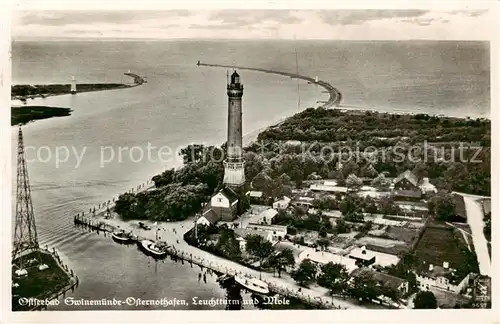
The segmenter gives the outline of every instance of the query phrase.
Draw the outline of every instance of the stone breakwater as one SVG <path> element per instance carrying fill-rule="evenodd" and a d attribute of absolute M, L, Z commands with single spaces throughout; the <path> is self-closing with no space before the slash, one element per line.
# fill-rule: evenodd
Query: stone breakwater
<path fill-rule="evenodd" d="M 327 82 L 325 81 L 319 80 L 306 76 L 294 73 L 285 72 L 266 69 L 258 68 L 247 67 L 232 65 L 211 64 L 198 62 L 197 66 L 216 67 L 235 69 L 252 71 L 280 75 L 304 80 L 322 87 L 329 93 L 329 99 L 320 106 L 323 108 L 338 107 L 342 99 L 342 95 L 340 91 Z"/>

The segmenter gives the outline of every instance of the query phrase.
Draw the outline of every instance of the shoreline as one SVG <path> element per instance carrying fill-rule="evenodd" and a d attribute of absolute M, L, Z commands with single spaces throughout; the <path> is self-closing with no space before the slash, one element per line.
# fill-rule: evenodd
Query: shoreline
<path fill-rule="evenodd" d="M 43 98 L 55 96 L 68 95 L 75 95 L 81 93 L 100 91 L 118 90 L 123 89 L 134 88 L 147 82 L 144 79 L 144 78 L 134 73 L 126 72 L 123 74 L 134 79 L 134 84 L 112 83 L 84 83 L 76 84 L 77 88 L 76 94 L 70 91 L 70 84 L 35 84 L 37 85 L 25 84 L 11 85 L 11 100 L 20 100 L 24 104 L 26 104 L 28 99 Z M 26 95 L 25 96 L 17 95 L 13 96 L 12 93 L 14 87 L 29 87 L 33 88 L 42 87 L 51 87 L 49 86 L 58 87 L 66 87 L 69 89 L 62 92 L 50 93 L 41 93 Z M 85 90 L 78 90 L 78 86 L 82 87 L 83 86 Z M 110 88 L 106 88 L 106 86 L 110 86 Z"/>
<path fill-rule="evenodd" d="M 41 106 L 35 105 L 36 106 L 27 105 L 22 106 L 11 106 L 11 126 L 20 126 L 40 120 L 49 119 L 59 117 L 64 117 L 71 116 L 72 109 L 64 107 Z"/>

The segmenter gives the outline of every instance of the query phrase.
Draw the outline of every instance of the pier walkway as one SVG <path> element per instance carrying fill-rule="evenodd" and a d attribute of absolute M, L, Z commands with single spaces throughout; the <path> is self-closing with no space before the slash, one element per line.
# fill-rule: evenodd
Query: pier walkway
<path fill-rule="evenodd" d="M 274 74 L 300 79 L 304 80 L 312 84 L 318 85 L 324 88 L 330 95 L 329 99 L 320 106 L 322 108 L 338 107 L 341 101 L 342 97 L 341 92 L 326 81 L 317 80 L 313 78 L 294 73 L 285 72 L 266 69 L 258 68 L 246 67 L 233 65 L 229 65 L 211 64 L 206 63 L 198 62 L 197 66 L 216 67 L 235 69 L 244 70 Z"/>
<path fill-rule="evenodd" d="M 329 296 L 326 288 L 320 287 L 309 287 L 311 288 L 300 287 L 288 274 L 283 273 L 281 278 L 276 276 L 272 273 L 262 272 L 249 268 L 243 265 L 215 255 L 188 244 L 183 237 L 185 233 L 191 229 L 194 225 L 193 219 L 189 219 L 181 222 L 164 222 L 156 224 L 149 221 L 144 221 L 147 225 L 151 226 L 151 230 L 145 230 L 137 227 L 136 222 L 125 222 L 120 220 L 115 217 L 107 219 L 101 214 L 94 216 L 75 216 L 75 223 L 97 230 L 105 232 L 110 232 L 118 230 L 123 230 L 137 235 L 137 240 L 147 239 L 155 241 L 156 236 L 156 232 L 159 231 L 160 242 L 168 246 L 167 250 L 170 255 L 175 257 L 214 271 L 220 273 L 232 275 L 245 275 L 255 278 L 259 278 L 268 284 L 271 291 L 287 297 L 293 297 L 308 303 L 316 305 L 322 308 L 338 309 L 365 308 L 348 299 L 334 296 Z"/>

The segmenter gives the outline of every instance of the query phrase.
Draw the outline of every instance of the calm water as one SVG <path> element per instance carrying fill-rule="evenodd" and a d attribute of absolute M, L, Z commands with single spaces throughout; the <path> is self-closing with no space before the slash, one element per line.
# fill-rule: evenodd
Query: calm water
<path fill-rule="evenodd" d="M 108 238 L 73 228 L 72 216 L 140 184 L 163 169 L 181 165 L 174 151 L 192 142 L 210 144 L 223 143 L 226 132 L 227 98 L 225 92 L 226 73 L 224 69 L 196 67 L 197 60 L 210 63 L 233 64 L 295 72 L 295 45 L 299 54 L 299 73 L 329 81 L 343 93 L 343 105 L 378 109 L 384 111 L 417 111 L 462 116 L 489 117 L 489 47 L 487 43 L 463 42 L 248 42 L 180 42 L 22 42 L 13 44 L 13 83 L 21 84 L 68 83 L 73 74 L 79 82 L 119 82 L 128 80 L 122 74 L 128 70 L 147 76 L 148 83 L 132 89 L 88 93 L 31 100 L 27 103 L 73 108 L 72 116 L 40 121 L 24 126 L 25 144 L 34 148 L 27 152 L 33 199 L 40 241 L 58 249 L 65 260 L 78 274 L 81 284 L 72 295 L 76 298 L 132 297 L 147 299 L 170 297 L 190 299 L 195 296 L 202 298 L 223 297 L 225 293 L 210 275 L 206 284 L 198 281 L 199 268 L 166 260 L 157 264 L 132 247 L 120 246 Z M 241 74 L 245 88 L 243 108 L 244 134 L 258 130 L 297 111 L 297 80 L 242 70 Z M 316 101 L 327 99 L 321 88 L 300 82 L 300 109 L 315 106 Z M 158 160 L 158 148 L 168 146 L 173 153 L 170 161 Z M 61 160 L 67 158 L 63 146 L 70 151 L 67 161 L 56 165 L 55 155 L 58 150 Z M 14 162 L 17 130 L 13 127 L 12 140 Z M 75 152 L 82 157 L 78 167 Z M 149 146 L 152 158 L 147 156 Z M 139 161 L 141 151 L 145 157 Z M 111 162 L 103 164 L 102 158 Z"/>

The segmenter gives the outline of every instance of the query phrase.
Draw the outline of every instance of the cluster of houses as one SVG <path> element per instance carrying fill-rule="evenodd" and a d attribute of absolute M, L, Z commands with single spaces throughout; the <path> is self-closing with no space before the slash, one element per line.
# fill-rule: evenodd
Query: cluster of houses
<path fill-rule="evenodd" d="M 267 208 L 260 213 L 254 215 L 238 223 L 235 222 L 237 216 L 236 211 L 237 211 L 238 195 L 232 189 L 225 187 L 218 192 L 212 197 L 208 208 L 202 213 L 201 217 L 197 219 L 197 224 L 202 224 L 207 226 L 214 225 L 218 222 L 222 222 L 235 225 L 234 232 L 244 248 L 244 237 L 250 234 L 256 234 L 273 243 L 283 240 L 287 234 L 287 226 L 278 225 L 274 224 L 274 220 L 280 210 L 288 208 L 290 202 L 289 198 L 285 197 L 273 204 L 273 208 Z M 251 196 L 259 198 L 263 197 L 261 192 L 248 192 L 246 196 Z"/>
<path fill-rule="evenodd" d="M 245 237 L 250 234 L 260 235 L 266 240 L 276 244 L 287 236 L 287 227 L 275 224 L 275 218 L 280 210 L 285 210 L 292 206 L 308 208 L 312 207 L 314 198 L 299 194 L 295 190 L 296 198 L 283 197 L 271 202 L 261 191 L 250 191 L 246 194 L 252 204 L 264 206 L 262 211 L 246 216 L 245 220 L 237 219 L 238 194 L 230 188 L 226 187 L 216 193 L 212 198 L 208 206 L 197 220 L 197 224 L 214 225 L 218 222 L 232 225 L 242 250 L 245 250 Z M 351 277 L 364 276 L 369 276 L 381 284 L 399 292 L 402 296 L 408 292 L 409 284 L 407 280 L 376 271 L 373 266 L 387 267 L 399 263 L 399 257 L 394 255 L 368 249 L 364 246 L 359 246 L 347 252 L 336 254 L 307 247 L 298 255 L 298 263 L 305 259 L 309 259 L 319 266 L 331 262 L 343 264 L 350 273 Z M 453 277 L 454 271 L 445 260 L 442 265 L 430 265 L 427 269 L 416 271 L 417 287 L 422 290 L 436 288 L 457 293 L 462 292 L 469 286 L 473 275 L 469 273 L 466 277 L 457 279 Z M 388 193 L 396 199 L 407 200 L 419 200 L 429 193 L 436 192 L 436 187 L 430 183 L 428 178 L 419 179 L 408 169 L 393 180 Z M 311 185 L 308 191 L 314 193 L 344 195 L 348 192 L 347 188 L 338 186 L 335 181 L 327 180 Z M 465 207 L 458 201 L 461 196 L 456 198 L 459 211 L 457 214 L 465 216 Z"/>
<path fill-rule="evenodd" d="M 427 177 L 420 179 L 410 170 L 406 170 L 395 178 L 392 181 L 386 192 L 377 194 L 377 196 L 386 195 L 390 195 L 396 199 L 411 200 L 419 200 L 431 193 L 437 192 L 436 187 L 431 183 Z M 316 193 L 323 193 L 334 194 L 344 196 L 349 192 L 348 188 L 344 186 L 338 186 L 337 181 L 331 180 L 323 180 L 323 181 L 316 183 L 310 185 L 309 190 Z M 363 182 L 364 186 L 361 187 L 361 192 L 375 189 L 369 186 L 372 180 L 371 178 L 360 178 Z"/>

